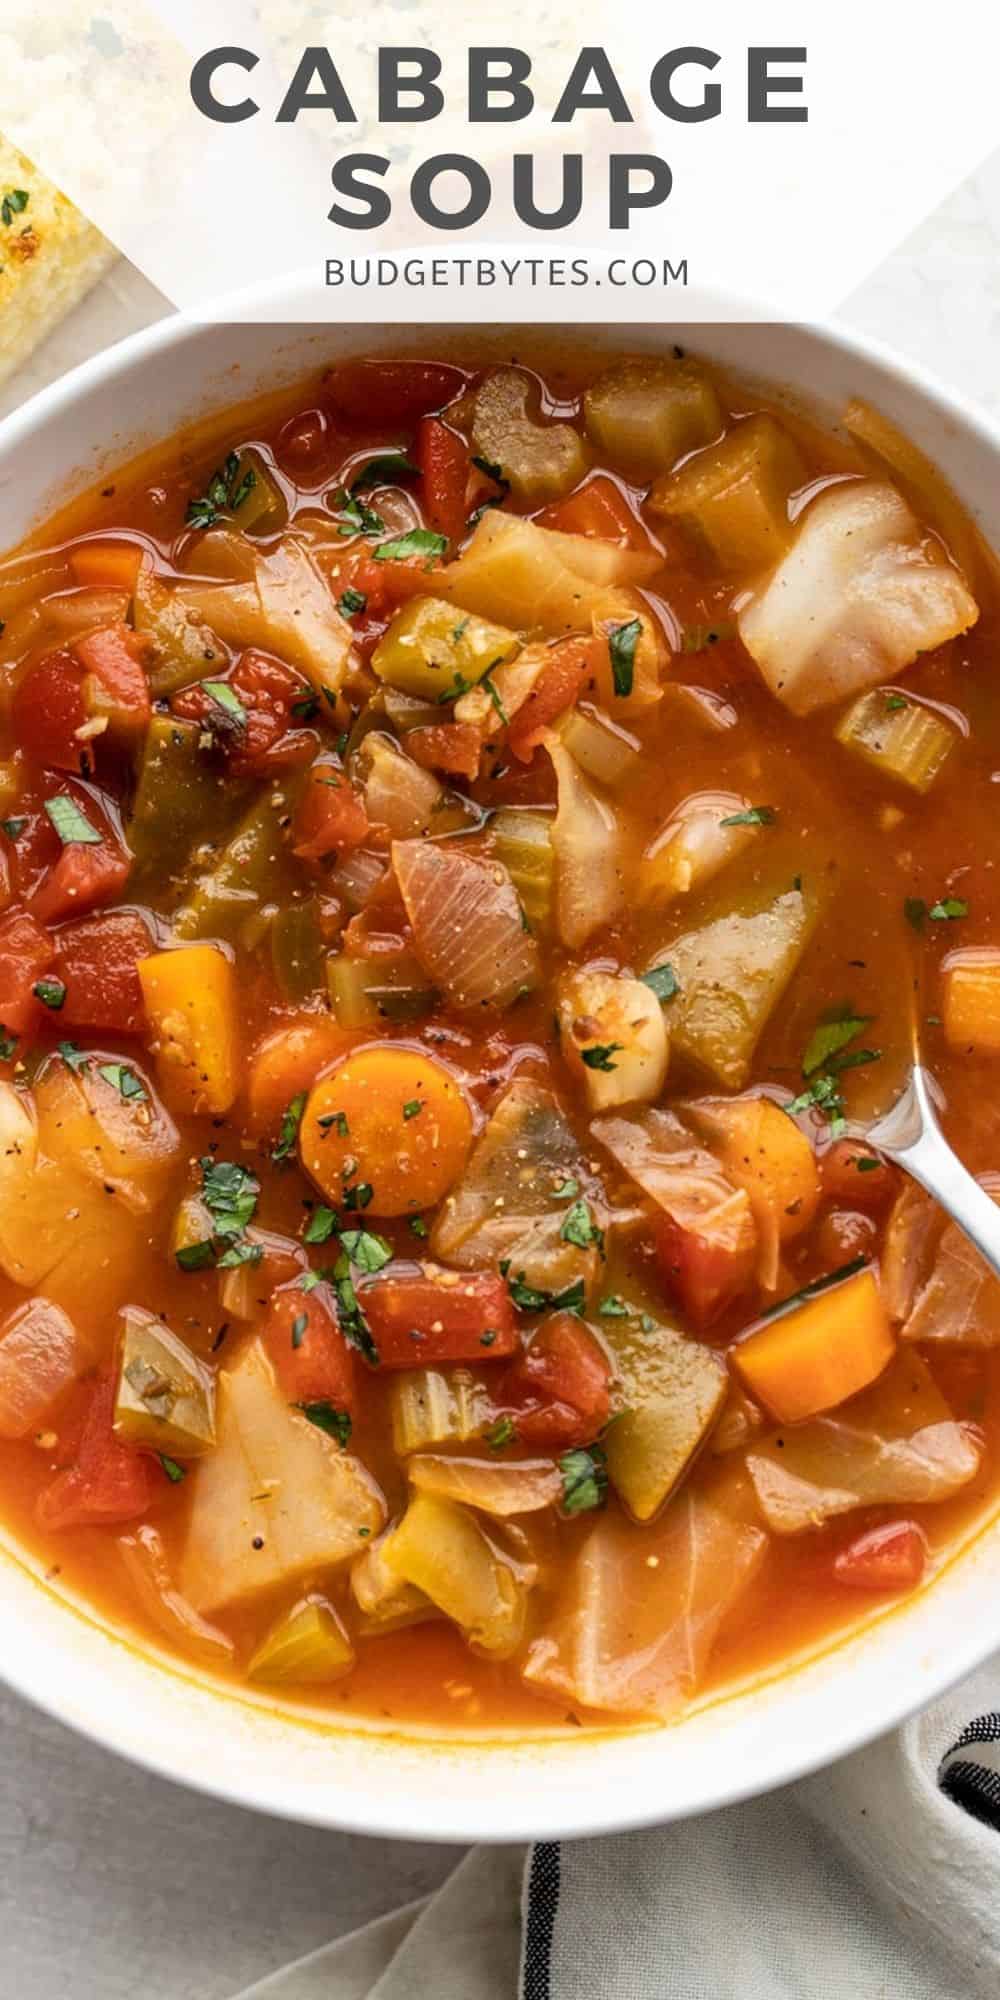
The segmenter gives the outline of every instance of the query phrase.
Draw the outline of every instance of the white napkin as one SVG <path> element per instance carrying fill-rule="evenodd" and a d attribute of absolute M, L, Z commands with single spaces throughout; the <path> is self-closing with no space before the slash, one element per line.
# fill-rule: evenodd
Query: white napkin
<path fill-rule="evenodd" d="M 992 2000 L 1000 1991 L 1000 1712 L 1000 1660 L 897 1733 L 808 1780 L 755 1802 L 651 1832 L 522 1848 L 474 1848 L 436 1895 L 367 1927 L 245 1991 L 240 2000 L 524 2000 L 809 2000 Z"/>

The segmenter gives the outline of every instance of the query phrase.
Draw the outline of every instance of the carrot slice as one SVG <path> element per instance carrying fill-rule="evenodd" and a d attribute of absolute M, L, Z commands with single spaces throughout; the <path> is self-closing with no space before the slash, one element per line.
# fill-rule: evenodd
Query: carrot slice
<path fill-rule="evenodd" d="M 127 590 L 130 595 L 134 593 L 143 557 L 142 547 L 132 543 L 120 543 L 103 539 L 78 544 L 69 551 L 69 563 L 77 584 L 86 587 L 101 587 Z"/>
<path fill-rule="evenodd" d="M 333 1205 L 384 1216 L 399 1215 L 432 1206 L 442 1198 L 462 1171 L 472 1140 L 472 1115 L 457 1081 L 441 1063 L 410 1047 L 374 1044 L 347 1056 L 310 1094 L 300 1127 L 300 1155 L 305 1169 Z"/>

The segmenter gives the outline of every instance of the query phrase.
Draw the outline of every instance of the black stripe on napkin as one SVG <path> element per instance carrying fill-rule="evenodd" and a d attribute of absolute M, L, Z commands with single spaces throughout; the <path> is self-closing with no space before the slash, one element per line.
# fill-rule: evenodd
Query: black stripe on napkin
<path fill-rule="evenodd" d="M 539 1842 L 533 1849 L 529 1875 L 524 1944 L 522 2000 L 550 2000 L 551 1957 L 554 1926 L 559 1903 L 561 1876 L 560 1846 L 558 1842 Z"/>
<path fill-rule="evenodd" d="M 951 1801 L 983 1824 L 1000 1832 L 1000 1712 L 990 1712 L 972 1719 L 942 1759 L 937 1773 L 940 1788 Z M 976 1748 L 985 1753 L 979 1758 L 962 1753 Z"/>

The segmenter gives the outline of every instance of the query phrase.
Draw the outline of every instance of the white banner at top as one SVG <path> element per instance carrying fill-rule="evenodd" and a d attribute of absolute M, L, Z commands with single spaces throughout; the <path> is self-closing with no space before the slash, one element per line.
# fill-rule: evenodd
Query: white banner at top
<path fill-rule="evenodd" d="M 0 0 L 0 126 L 179 308 L 194 312 L 317 320 L 609 321 L 825 317 L 1000 141 L 997 95 L 1000 13 L 977 0 L 952 0 L 948 9 L 908 0 L 702 0 L 613 8 L 609 0 L 376 0 L 362 7 L 282 0 L 47 0 L 40 13 Z"/>

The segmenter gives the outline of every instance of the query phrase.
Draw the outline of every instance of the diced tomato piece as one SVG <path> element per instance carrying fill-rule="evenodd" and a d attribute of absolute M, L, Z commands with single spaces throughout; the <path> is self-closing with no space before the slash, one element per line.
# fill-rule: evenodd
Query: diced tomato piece
<path fill-rule="evenodd" d="M 422 726 L 407 733 L 405 746 L 409 755 L 424 768 L 473 779 L 478 775 L 482 746 L 480 730 L 472 724 L 450 723 Z"/>
<path fill-rule="evenodd" d="M 620 547 L 635 550 L 648 550 L 652 545 L 648 532 L 613 479 L 607 473 L 594 473 L 567 498 L 545 508 L 535 517 L 541 526 L 562 532 L 616 542 Z"/>
<path fill-rule="evenodd" d="M 756 1259 L 755 1240 L 735 1242 L 702 1234 L 692 1229 L 683 1229 L 666 1217 L 658 1226 L 656 1241 L 658 1266 L 665 1285 L 699 1327 L 709 1326 L 752 1283 Z"/>
<path fill-rule="evenodd" d="M 293 825 L 293 850 L 299 858 L 316 861 L 335 851 L 347 851 L 360 845 L 369 834 L 370 826 L 364 804 L 341 766 L 331 758 L 321 758 L 312 766 L 296 808 Z"/>
<path fill-rule="evenodd" d="M 250 776 L 303 763 L 316 752 L 316 732 L 300 725 L 309 719 L 317 704 L 313 691 L 299 673 L 260 651 L 249 650 L 242 654 L 231 672 L 219 680 L 229 688 L 242 713 L 231 713 L 201 683 L 180 691 L 172 701 L 173 712 L 184 719 L 198 722 L 213 730 L 234 776 Z"/>
<path fill-rule="evenodd" d="M 860 1535 L 837 1554 L 832 1568 L 838 1583 L 854 1589 L 891 1592 L 912 1590 L 922 1581 L 927 1557 L 927 1543 L 921 1530 L 913 1521 L 900 1520 L 875 1527 Z"/>
<path fill-rule="evenodd" d="M 94 675 L 113 708 L 112 721 L 128 733 L 139 734 L 147 727 L 151 713 L 151 700 L 147 673 L 152 651 L 150 640 L 120 622 L 90 633 L 75 641 L 73 649 L 87 675 Z"/>
<path fill-rule="evenodd" d="M 84 1420 L 75 1462 L 59 1473 L 37 1499 L 36 1514 L 40 1526 L 48 1531 L 87 1525 L 111 1525 L 136 1518 L 148 1511 L 156 1492 L 156 1473 L 152 1460 L 117 1440 L 112 1427 L 115 1399 L 115 1377 L 108 1372 L 95 1383 Z"/>
<path fill-rule="evenodd" d="M 466 442 L 446 424 L 434 417 L 426 417 L 418 424 L 413 454 L 422 476 L 421 497 L 429 525 L 452 541 L 460 540 L 467 528 L 467 492 L 469 472 L 469 451 Z"/>
<path fill-rule="evenodd" d="M 483 1362 L 511 1356 L 517 1349 L 516 1318 L 508 1290 L 501 1277 L 491 1274 L 466 1274 L 424 1266 L 397 1266 L 363 1284 L 358 1294 L 384 1369 L 409 1368 L 435 1362 Z"/>
<path fill-rule="evenodd" d="M 899 1180 L 897 1171 L 870 1147 L 858 1141 L 843 1138 L 830 1146 L 820 1160 L 821 1187 L 825 1198 L 840 1205 L 866 1212 L 878 1213 L 888 1206 L 897 1191 Z"/>
<path fill-rule="evenodd" d="M 129 855 L 109 829 L 102 840 L 95 844 L 72 843 L 63 847 L 58 859 L 40 887 L 31 898 L 32 913 L 43 923 L 58 923 L 82 914 L 114 898 L 125 885 L 131 864 Z"/>
<path fill-rule="evenodd" d="M 507 741 L 512 754 L 524 763 L 530 761 L 547 728 L 576 702 L 594 671 L 594 640 L 591 636 L 581 635 L 557 643 L 526 700 L 510 724 Z"/>
<path fill-rule="evenodd" d="M 47 654 L 27 670 L 15 689 L 11 709 L 11 725 L 16 740 L 33 760 L 76 773 L 88 768 L 89 758 L 85 742 L 76 735 L 88 720 L 82 689 L 84 670 L 74 652 L 64 649 Z"/>
<path fill-rule="evenodd" d="M 425 414 L 441 409 L 459 394 L 466 380 L 462 371 L 451 365 L 418 360 L 353 360 L 339 364 L 324 377 L 323 393 L 343 421 L 356 426 L 370 427 L 373 419 L 389 429 L 409 425 Z"/>
<path fill-rule="evenodd" d="M 519 1440 L 542 1449 L 558 1449 L 593 1441 L 608 1420 L 610 1408 L 611 1365 L 595 1338 L 574 1314 L 562 1311 L 545 1320 L 528 1347 L 504 1377 L 497 1404 L 513 1416 Z"/>
<path fill-rule="evenodd" d="M 31 916 L 21 910 L 6 916 L 0 923 L 0 1021 L 5 1029 L 20 1036 L 32 1031 L 40 1020 L 43 1010 L 33 991 L 34 985 L 53 965 L 56 950 L 53 941 Z"/>
<path fill-rule="evenodd" d="M 307 1291 L 293 1284 L 274 1293 L 263 1331 L 263 1339 L 287 1399 L 293 1403 L 328 1402 L 337 1409 L 352 1412 L 356 1397 L 356 1360 L 339 1327 L 334 1306 L 319 1287 Z"/>
<path fill-rule="evenodd" d="M 55 936 L 55 971 L 67 988 L 60 1019 L 66 1029 L 111 1030 L 127 1034 L 140 1034 L 145 1026 L 145 1010 L 136 964 L 154 949 L 152 927 L 135 911 L 123 910 L 86 918 L 63 927 Z"/>

